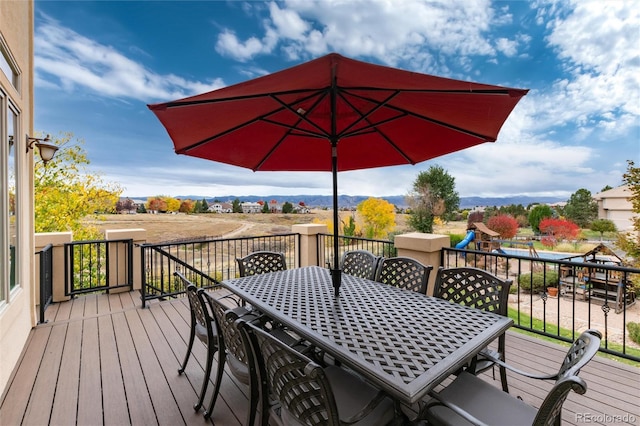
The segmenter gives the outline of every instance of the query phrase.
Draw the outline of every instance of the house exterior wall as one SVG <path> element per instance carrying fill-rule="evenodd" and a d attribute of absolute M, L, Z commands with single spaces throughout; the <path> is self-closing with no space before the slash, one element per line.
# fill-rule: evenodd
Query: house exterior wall
<path fill-rule="evenodd" d="M 616 188 L 598 193 L 593 196 L 598 205 L 598 218 L 611 220 L 616 226 L 619 231 L 630 231 L 634 228 L 632 219 L 634 215 L 631 200 L 630 202 L 631 192 L 627 186 L 621 186 Z"/>
<path fill-rule="evenodd" d="M 26 146 L 25 134 L 33 134 L 33 55 L 34 5 L 32 1 L 0 1 L 0 52 L 12 67 L 16 68 L 17 80 L 0 71 L 0 143 L 4 145 L 0 151 L 0 170 L 2 174 L 2 198 L 0 202 L 0 267 L 0 285 L 4 286 L 0 293 L 0 394 L 4 392 L 15 365 L 20 356 L 31 329 L 37 322 L 35 303 L 35 294 L 33 290 L 34 274 L 33 171 L 33 151 L 25 155 Z M 10 148 L 15 156 L 15 215 L 9 215 L 9 180 L 7 172 Z M 9 248 L 10 244 L 15 246 L 15 287 L 9 288 Z M 11 120 L 13 127 L 13 148 L 9 144 L 10 122 L 8 116 L 9 104 L 17 115 L 16 120 Z M 12 238 L 15 234 L 15 245 Z"/>

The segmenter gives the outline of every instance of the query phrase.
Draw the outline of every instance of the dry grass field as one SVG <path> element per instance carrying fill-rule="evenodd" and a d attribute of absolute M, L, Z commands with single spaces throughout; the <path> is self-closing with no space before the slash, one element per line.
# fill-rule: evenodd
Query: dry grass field
<path fill-rule="evenodd" d="M 330 223 L 332 219 L 332 212 L 328 210 L 314 210 L 308 214 L 171 214 L 102 215 L 97 218 L 86 219 L 86 223 L 96 227 L 101 231 L 119 229 L 145 229 L 147 233 L 147 242 L 154 243 L 201 237 L 235 237 L 277 234 L 291 232 L 291 225 L 309 223 Z M 453 222 L 436 228 L 436 232 L 445 234 L 450 233 L 464 234 L 466 227 L 466 222 Z M 410 232 L 406 224 L 406 215 L 396 215 L 396 232 Z M 352 212 L 340 212 L 341 218 L 345 218 Z"/>

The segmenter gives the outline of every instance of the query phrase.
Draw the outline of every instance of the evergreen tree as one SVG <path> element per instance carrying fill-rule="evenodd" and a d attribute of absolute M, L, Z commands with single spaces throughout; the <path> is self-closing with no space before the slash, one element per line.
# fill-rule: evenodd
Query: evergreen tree
<path fill-rule="evenodd" d="M 563 210 L 565 217 L 575 223 L 582 228 L 586 228 L 594 220 L 598 218 L 598 211 L 597 202 L 593 200 L 591 192 L 589 190 L 582 188 L 572 194 Z"/>
<path fill-rule="evenodd" d="M 237 198 L 233 200 L 232 205 L 232 212 L 235 213 L 242 213 L 242 207 L 239 199 Z"/>

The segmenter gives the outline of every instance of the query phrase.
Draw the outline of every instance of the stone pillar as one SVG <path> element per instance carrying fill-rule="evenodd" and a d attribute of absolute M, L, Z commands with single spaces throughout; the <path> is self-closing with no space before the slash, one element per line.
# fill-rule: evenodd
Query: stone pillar
<path fill-rule="evenodd" d="M 397 235 L 394 240 L 394 244 L 397 250 L 398 256 L 409 257 L 416 259 L 425 265 L 432 265 L 433 267 L 428 281 L 427 294 L 429 295 L 433 294 L 435 279 L 440 263 L 442 248 L 450 246 L 450 237 L 446 235 L 441 235 L 420 233 L 415 233 Z"/>
<path fill-rule="evenodd" d="M 297 224 L 292 226 L 292 232 L 300 235 L 300 265 L 297 265 L 298 267 L 319 265 L 324 265 L 324 253 L 320 253 L 321 258 L 318 264 L 318 234 L 325 234 L 329 231 L 327 225 L 323 224 Z"/>
<path fill-rule="evenodd" d="M 36 253 L 49 244 L 53 244 L 52 255 L 52 270 L 53 302 L 60 302 L 69 300 L 71 298 L 65 295 L 64 256 L 64 244 L 69 243 L 73 241 L 73 237 L 71 232 L 55 232 L 51 233 L 35 233 L 35 247 Z M 39 306 L 40 296 L 40 264 L 36 258 L 36 274 L 34 278 L 35 284 L 36 302 Z"/>
<path fill-rule="evenodd" d="M 132 264 L 133 276 L 133 290 L 140 290 L 142 281 L 142 266 L 141 251 L 138 246 L 146 242 L 147 234 L 146 229 L 120 229 L 116 230 L 105 230 L 105 240 L 122 240 L 133 239 L 134 246 L 133 249 L 133 260 Z M 123 278 L 127 265 L 123 262 L 116 262 L 115 259 L 126 259 L 126 245 L 122 244 L 113 244 L 109 250 L 117 250 L 117 253 L 110 253 L 110 279 L 109 286 L 114 285 L 123 284 L 126 274 Z M 130 291 L 125 286 L 124 288 L 112 290 L 117 292 L 122 291 Z"/>

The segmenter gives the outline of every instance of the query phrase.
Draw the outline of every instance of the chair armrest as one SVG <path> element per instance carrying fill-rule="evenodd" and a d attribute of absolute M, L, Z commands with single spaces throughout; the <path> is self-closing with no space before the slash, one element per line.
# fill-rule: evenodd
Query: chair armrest
<path fill-rule="evenodd" d="M 425 418 L 425 414 L 430 408 L 434 406 L 441 405 L 447 408 L 463 418 L 467 421 L 475 425 L 480 426 L 489 426 L 455 404 L 441 397 L 438 393 L 434 391 L 430 391 L 429 394 L 432 398 L 420 411 L 418 418 L 423 419 Z"/>
<path fill-rule="evenodd" d="M 486 359 L 490 360 L 496 364 L 505 368 L 517 374 L 530 378 L 542 380 L 557 380 L 558 376 L 558 373 L 550 374 L 537 374 L 518 369 L 510 365 L 498 358 L 490 351 L 485 349 L 481 351 L 479 355 L 480 355 Z"/>

